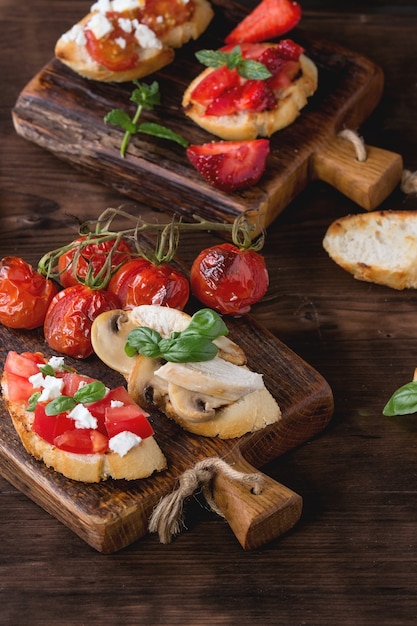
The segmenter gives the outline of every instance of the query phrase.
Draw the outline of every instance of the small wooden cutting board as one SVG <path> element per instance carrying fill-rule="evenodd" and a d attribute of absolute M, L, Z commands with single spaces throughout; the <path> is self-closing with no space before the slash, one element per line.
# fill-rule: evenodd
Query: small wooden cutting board
<path fill-rule="evenodd" d="M 343 128 L 357 130 L 377 106 L 383 93 L 383 72 L 376 64 L 363 56 L 330 42 L 313 37 L 296 28 L 287 35 L 305 47 L 305 52 L 319 67 L 319 88 L 293 124 L 272 137 L 266 172 L 257 186 L 240 193 L 226 194 L 209 186 L 187 160 L 184 149 L 172 142 L 143 135 L 133 137 L 125 159 L 119 153 L 123 132 L 104 123 L 103 118 L 111 109 L 120 108 L 133 115 L 135 107 L 129 100 L 133 84 L 120 85 L 99 83 L 82 78 L 54 59 L 36 75 L 22 91 L 13 110 L 13 118 L 16 130 L 21 136 L 43 147 L 133 199 L 165 212 L 173 212 L 186 217 L 196 213 L 211 220 L 232 220 L 243 211 L 256 210 L 260 216 L 259 223 L 265 227 L 313 180 L 320 179 L 332 185 L 366 210 L 375 209 L 401 181 L 402 159 L 400 155 L 378 148 L 367 148 L 367 160 L 358 162 L 353 144 L 337 136 Z M 181 110 L 182 95 L 189 82 L 204 69 L 195 58 L 196 50 L 221 48 L 227 34 L 244 15 L 245 9 L 237 3 L 214 0 L 215 17 L 202 37 L 178 50 L 174 62 L 144 82 L 158 81 L 162 99 L 161 105 L 140 119 L 161 123 L 182 134 L 190 143 L 199 144 L 218 139 L 199 128 Z"/>
<path fill-rule="evenodd" d="M 256 472 L 267 463 L 315 436 L 327 425 L 333 415 L 333 396 L 328 384 L 316 371 L 249 316 L 227 321 L 231 338 L 246 351 L 249 367 L 264 375 L 265 383 L 282 408 L 282 420 L 260 431 L 229 440 L 199 437 L 186 432 L 158 411 L 150 415 L 157 440 L 167 459 L 168 469 L 147 479 L 128 481 L 109 480 L 98 484 L 86 484 L 70 480 L 50 469 L 26 453 L 13 427 L 4 403 L 0 402 L 0 473 L 3 477 L 68 527 L 96 550 L 109 553 L 122 549 L 147 533 L 149 519 L 156 504 L 178 487 L 178 481 L 185 471 L 194 469 L 197 462 L 219 457 L 236 470 L 247 473 Z M 227 520 L 236 537 L 244 549 L 252 549 L 269 542 L 294 526 L 300 518 L 302 507 L 301 496 L 262 473 L 263 489 L 258 496 L 249 487 L 230 479 L 221 471 L 215 475 L 211 486 L 215 503 Z M 0 359 L 3 363 L 8 350 L 48 352 L 41 331 L 14 331 L 0 326 Z M 65 360 L 84 373 L 100 379 L 110 387 L 125 382 L 118 374 L 110 370 L 94 356 L 80 363 Z"/>

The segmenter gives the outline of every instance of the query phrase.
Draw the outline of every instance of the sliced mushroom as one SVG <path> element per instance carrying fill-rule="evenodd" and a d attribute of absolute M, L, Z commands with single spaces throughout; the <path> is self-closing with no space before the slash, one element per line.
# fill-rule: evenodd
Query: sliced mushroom
<path fill-rule="evenodd" d="M 226 336 L 221 336 L 214 340 L 213 342 L 219 350 L 218 355 L 221 358 L 236 365 L 245 365 L 247 361 L 246 355 L 241 347 Z"/>
<path fill-rule="evenodd" d="M 185 420 L 195 422 L 203 422 L 215 418 L 215 409 L 225 405 L 225 400 L 204 394 L 193 392 L 172 383 L 168 383 L 168 394 L 170 403 L 175 414 Z"/>
<path fill-rule="evenodd" d="M 168 384 L 161 379 L 157 380 L 153 373 L 164 363 L 161 359 L 155 359 L 141 355 L 139 355 L 134 359 L 134 363 L 128 376 L 128 384 L 127 388 L 129 394 L 141 407 L 162 406 L 163 397 L 168 393 Z"/>
<path fill-rule="evenodd" d="M 91 338 L 93 348 L 98 357 L 108 366 L 126 376 L 128 375 L 136 357 L 129 357 L 125 352 L 125 346 L 129 332 L 137 326 L 131 320 L 128 312 L 117 309 L 100 314 L 94 321 L 92 325 Z"/>

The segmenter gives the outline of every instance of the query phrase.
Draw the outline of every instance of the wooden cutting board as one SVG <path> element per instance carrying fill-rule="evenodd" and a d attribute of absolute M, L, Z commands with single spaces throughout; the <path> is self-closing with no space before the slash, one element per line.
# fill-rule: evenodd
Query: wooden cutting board
<path fill-rule="evenodd" d="M 287 35 L 305 47 L 306 54 L 314 60 L 319 69 L 319 88 L 297 120 L 290 126 L 272 136 L 266 172 L 257 186 L 240 193 L 227 194 L 216 190 L 205 182 L 187 160 L 184 149 L 171 142 L 141 135 L 133 138 L 125 160 L 118 155 L 123 132 L 104 123 L 103 118 L 111 109 L 120 108 L 134 115 L 134 105 L 129 101 L 132 85 L 101 84 L 81 78 L 56 60 L 52 60 L 22 91 L 13 110 L 13 118 L 16 130 L 21 136 L 43 147 L 133 199 L 165 212 L 174 212 L 186 217 L 196 213 L 211 220 L 219 219 L 231 221 L 244 210 L 259 211 L 261 225 L 268 226 L 276 217 L 312 180 L 319 179 L 332 185 L 366 210 L 375 209 L 401 181 L 402 160 L 400 155 L 378 148 L 367 146 L 367 160 L 359 163 L 353 144 L 337 135 L 344 128 L 355 130 L 368 118 L 379 102 L 383 91 L 383 72 L 376 64 L 359 54 L 296 29 Z M 204 48 L 214 49 L 221 46 L 226 35 L 245 14 L 245 9 L 235 2 L 214 0 L 215 17 L 204 35 L 177 52 L 175 62 L 144 81 L 158 80 L 163 103 L 152 112 L 147 112 L 140 120 L 161 123 L 184 135 L 190 143 L 200 144 L 217 139 L 199 128 L 182 113 L 181 106 L 182 95 L 189 82 L 204 69 L 195 58 L 195 52 Z"/>
<path fill-rule="evenodd" d="M 333 412 L 333 396 L 327 382 L 311 367 L 269 332 L 248 317 L 228 321 L 231 338 L 240 344 L 248 356 L 248 366 L 264 375 L 265 384 L 280 404 L 282 411 L 282 420 L 260 431 L 232 440 L 199 437 L 187 433 L 159 412 L 152 412 L 151 419 L 157 441 L 167 457 L 168 469 L 148 479 L 131 481 L 108 481 L 98 484 L 85 484 L 70 480 L 49 469 L 26 453 L 18 438 L 2 400 L 0 404 L 0 473 L 4 478 L 68 527 L 96 550 L 106 553 L 117 551 L 137 540 L 148 532 L 148 521 L 156 504 L 178 487 L 178 480 L 185 471 L 191 469 L 200 461 L 216 457 L 224 460 L 235 469 L 244 472 L 255 472 L 269 462 L 315 436 L 329 423 Z M 244 550 L 255 548 L 279 536 L 296 524 L 302 512 L 302 497 L 263 474 L 264 483 L 261 495 L 251 493 L 251 488 L 231 480 L 221 472 L 215 475 L 212 485 L 214 499 Z M 0 361 L 4 362 L 8 350 L 25 351 L 39 351 L 49 354 L 40 331 L 14 331 L 0 326 Z M 124 382 L 118 374 L 110 370 L 94 356 L 82 362 L 67 360 L 82 372 L 101 379 L 110 387 Z"/>

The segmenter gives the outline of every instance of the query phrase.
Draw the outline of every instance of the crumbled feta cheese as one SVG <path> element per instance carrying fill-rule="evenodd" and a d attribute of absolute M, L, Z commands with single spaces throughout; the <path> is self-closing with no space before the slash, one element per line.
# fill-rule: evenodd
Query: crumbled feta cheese
<path fill-rule="evenodd" d="M 52 376 L 47 375 L 44 379 L 42 383 L 41 387 L 43 387 L 39 400 L 40 402 L 49 401 L 57 398 L 61 395 L 64 382 L 63 378 L 59 378 Z"/>
<path fill-rule="evenodd" d="M 44 375 L 40 372 L 38 373 L 33 375 L 29 377 L 29 381 L 32 385 L 35 388 L 39 388 L 43 387 L 44 379 Z"/>
<path fill-rule="evenodd" d="M 93 12 L 97 11 L 103 13 L 104 13 L 108 12 L 112 10 L 112 4 L 111 0 L 99 0 L 93 4 L 90 9 L 90 12 Z"/>
<path fill-rule="evenodd" d="M 123 431 L 112 437 L 109 441 L 109 449 L 118 454 L 122 457 L 131 449 L 140 443 L 142 440 L 139 436 L 129 431 Z"/>
<path fill-rule="evenodd" d="M 97 429 L 97 420 L 84 405 L 78 404 L 68 413 L 68 417 L 72 418 L 75 422 L 75 427 L 79 429 L 86 428 Z"/>
<path fill-rule="evenodd" d="M 125 18 L 119 18 L 118 20 L 118 24 L 121 29 L 125 32 L 129 34 L 132 32 L 133 28 L 133 24 L 131 19 Z"/>
<path fill-rule="evenodd" d="M 112 5 L 113 11 L 118 12 L 123 12 L 142 7 L 145 5 L 145 0 L 113 0 Z"/>
<path fill-rule="evenodd" d="M 122 49 L 125 49 L 127 44 L 126 39 L 122 37 L 119 37 L 115 39 L 115 43 Z"/>
<path fill-rule="evenodd" d="M 80 46 L 84 46 L 86 43 L 86 38 L 84 34 L 84 29 L 82 25 L 76 24 L 68 31 L 62 35 L 62 40 L 65 42 L 74 42 Z"/>
<path fill-rule="evenodd" d="M 122 401 L 116 400 L 111 400 L 110 403 L 111 408 L 120 407 L 124 406 L 124 403 Z"/>
<path fill-rule="evenodd" d="M 150 28 L 143 24 L 137 23 L 135 30 L 135 36 L 141 48 L 149 48 L 162 49 L 162 42 L 157 38 L 155 34 Z"/>
<path fill-rule="evenodd" d="M 48 365 L 49 365 L 56 371 L 58 370 L 62 370 L 64 366 L 64 357 L 56 356 L 52 356 L 48 361 Z"/>
<path fill-rule="evenodd" d="M 88 22 L 86 27 L 91 30 L 94 35 L 97 39 L 101 39 L 107 35 L 113 30 L 113 26 L 110 20 L 109 20 L 101 13 L 94 13 Z"/>

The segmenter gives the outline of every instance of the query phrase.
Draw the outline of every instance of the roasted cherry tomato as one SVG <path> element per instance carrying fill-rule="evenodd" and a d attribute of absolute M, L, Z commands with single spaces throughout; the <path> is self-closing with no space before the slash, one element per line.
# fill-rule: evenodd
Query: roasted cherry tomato
<path fill-rule="evenodd" d="M 78 238 L 73 242 L 74 246 L 59 256 L 58 263 L 59 280 L 64 288 L 80 283 L 89 274 L 90 281 L 98 278 L 98 274 L 103 268 L 106 262 L 109 264 L 109 272 L 114 270 L 131 258 L 131 249 L 126 241 L 120 240 L 116 245 L 114 239 L 102 240 L 98 239 L 90 243 L 85 244 L 86 236 Z M 111 253 L 111 259 L 108 258 Z"/>
<path fill-rule="evenodd" d="M 222 314 L 241 315 L 247 313 L 250 309 L 251 305 L 260 300 L 266 292 L 269 282 L 268 274 L 264 258 L 256 251 L 249 249 L 240 249 L 233 244 L 226 243 L 213 246 L 203 250 L 194 261 L 191 270 L 190 279 L 192 292 L 201 302 Z"/>
<path fill-rule="evenodd" d="M 105 290 L 93 290 L 82 284 L 78 284 L 64 289 L 57 294 L 52 301 L 47 312 L 44 325 L 44 333 L 46 341 L 52 349 L 76 358 L 86 358 L 93 353 L 91 341 L 91 327 L 94 320 L 100 313 L 110 310 L 121 308 L 121 304 L 119 298 Z"/>
<path fill-rule="evenodd" d="M 166 263 L 156 265 L 144 258 L 138 258 L 127 262 L 114 274 L 108 286 L 108 291 L 118 296 L 122 303 L 123 308 L 130 309 L 143 304 L 150 304 L 166 306 L 182 310 L 189 299 L 189 283 L 187 278 L 178 270 Z"/>
<path fill-rule="evenodd" d="M 90 56 L 98 63 L 110 70 L 115 72 L 128 70 L 134 68 L 138 62 L 138 42 L 135 36 L 135 32 L 133 28 L 128 32 L 122 28 L 118 22 L 120 14 L 113 12 L 107 12 L 106 17 L 111 23 L 113 27 L 109 33 L 103 37 L 97 38 L 91 30 L 85 29 L 84 33 L 86 38 L 86 48 Z M 119 45 L 123 39 L 123 45 Z"/>
<path fill-rule="evenodd" d="M 0 261 L 0 322 L 9 328 L 24 329 L 32 329 L 42 326 L 48 308 L 50 303 L 57 292 L 57 287 L 53 282 L 40 274 L 29 264 L 19 257 L 7 256 Z"/>

